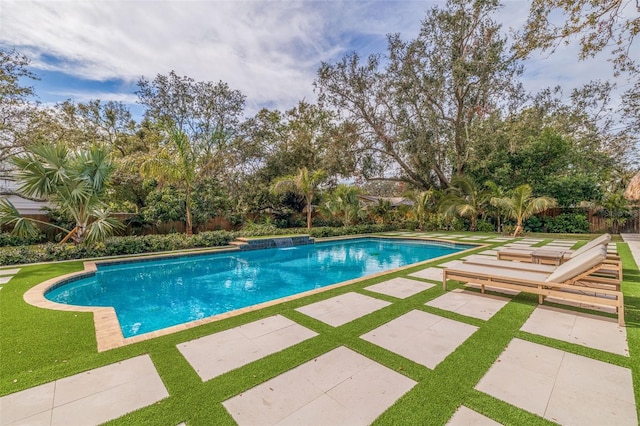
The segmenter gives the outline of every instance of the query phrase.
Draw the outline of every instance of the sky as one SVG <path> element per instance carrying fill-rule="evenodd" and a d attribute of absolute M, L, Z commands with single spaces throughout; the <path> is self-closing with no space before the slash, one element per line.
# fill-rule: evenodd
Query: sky
<path fill-rule="evenodd" d="M 250 116 L 263 107 L 287 110 L 303 99 L 312 102 L 316 100 L 312 85 L 321 62 L 334 62 L 353 51 L 364 57 L 372 53 L 386 53 L 386 34 L 399 33 L 404 40 L 415 39 L 428 9 L 436 5 L 444 6 L 444 1 L 368 0 L 301 0 L 297 1 L 249 0 L 218 1 L 96 0 L 0 0 L 0 48 L 14 48 L 31 59 L 31 70 L 41 79 L 32 83 L 41 102 L 48 104 L 70 99 L 79 102 L 95 99 L 121 101 L 129 105 L 134 115 L 139 117 L 143 110 L 136 102 L 137 81 L 142 77 L 151 80 L 158 74 L 168 74 L 171 70 L 199 81 L 223 81 L 246 96 L 245 115 Z M 594 79 L 612 79 L 612 68 L 605 53 L 582 63 L 577 60 L 577 45 L 559 48 L 552 56 L 547 53 L 536 54 L 524 63 L 525 73 L 522 80 L 527 90 L 536 92 L 546 87 L 561 85 L 566 93 Z M 506 0 L 495 18 L 506 32 L 520 28 L 526 20 L 529 4 L 527 0 Z M 630 85 L 623 79 L 619 79 L 621 91 Z"/>

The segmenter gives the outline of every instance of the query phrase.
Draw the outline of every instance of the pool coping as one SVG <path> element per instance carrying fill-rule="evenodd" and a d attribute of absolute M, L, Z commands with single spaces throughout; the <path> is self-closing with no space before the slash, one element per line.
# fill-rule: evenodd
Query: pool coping
<path fill-rule="evenodd" d="M 444 259 L 450 256 L 463 254 L 468 251 L 480 249 L 492 245 L 452 241 L 426 237 L 370 235 L 361 235 L 324 238 L 320 242 L 326 242 L 362 238 L 398 239 L 409 240 L 425 240 L 453 244 L 469 245 L 473 247 L 459 252 L 411 264 L 319 288 L 250 306 L 150 332 L 127 338 L 124 337 L 114 307 L 93 307 L 63 304 L 51 301 L 45 298 L 45 293 L 51 289 L 69 282 L 94 274 L 97 270 L 97 264 L 103 265 L 155 260 L 165 258 L 171 258 L 203 255 L 228 252 L 241 252 L 239 248 L 220 249 L 190 253 L 171 253 L 148 256 L 136 256 L 114 259 L 94 260 L 83 262 L 84 270 L 58 276 L 45 281 L 31 288 L 25 292 L 23 299 L 29 304 L 39 308 L 71 312 L 93 312 L 93 316 L 96 335 L 97 351 L 101 352 L 171 334 L 240 315 L 345 286 Z"/>

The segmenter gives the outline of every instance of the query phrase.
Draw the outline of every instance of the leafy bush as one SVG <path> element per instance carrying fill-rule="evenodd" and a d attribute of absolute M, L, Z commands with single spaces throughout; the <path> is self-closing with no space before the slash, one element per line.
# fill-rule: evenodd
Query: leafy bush
<path fill-rule="evenodd" d="M 543 232 L 545 231 L 544 224 L 543 220 L 536 216 L 533 216 L 525 220 L 523 225 L 526 232 Z"/>
<path fill-rule="evenodd" d="M 495 227 L 490 221 L 486 220 L 478 220 L 477 224 L 476 225 L 477 231 L 482 232 L 493 232 L 495 231 Z"/>
<path fill-rule="evenodd" d="M 585 215 L 578 213 L 563 213 L 555 217 L 547 217 L 544 221 L 547 232 L 556 233 L 586 233 L 590 232 L 590 224 Z"/>
<path fill-rule="evenodd" d="M 419 224 L 418 225 L 418 221 L 414 220 L 405 220 L 403 226 L 403 228 L 408 230 L 413 231 L 417 229 Z"/>
<path fill-rule="evenodd" d="M 23 237 L 15 236 L 9 233 L 0 233 L 0 247 L 15 246 L 22 246 L 36 244 L 44 242 L 46 239 L 46 234 L 39 234 L 35 236 L 29 237 Z"/>

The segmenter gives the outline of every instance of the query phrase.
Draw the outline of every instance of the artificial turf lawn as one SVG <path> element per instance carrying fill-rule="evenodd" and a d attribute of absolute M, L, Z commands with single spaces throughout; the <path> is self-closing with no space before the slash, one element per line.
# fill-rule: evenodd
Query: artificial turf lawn
<path fill-rule="evenodd" d="M 362 288 L 398 276 L 405 276 L 420 269 L 465 256 L 460 253 L 431 263 L 389 274 L 195 328 L 97 354 L 92 314 L 54 311 L 32 307 L 23 301 L 22 296 L 26 290 L 49 278 L 82 269 L 81 261 L 24 267 L 0 292 L 0 396 L 145 353 L 150 355 L 170 395 L 164 400 L 114 420 L 109 424 L 176 424 L 185 421 L 190 425 L 235 424 L 221 402 L 340 346 L 345 346 L 418 382 L 415 387 L 401 398 L 377 420 L 375 424 L 445 424 L 459 406 L 464 405 L 503 424 L 551 424 L 551 422 L 473 389 L 512 338 L 520 338 L 632 369 L 636 403 L 640 400 L 640 273 L 626 244 L 617 244 L 623 262 L 627 333 L 631 357 L 626 357 L 518 331 L 536 306 L 536 296 L 522 294 L 516 297 L 487 322 L 423 305 L 444 293 L 439 285 L 403 300 L 370 292 Z M 280 314 L 318 333 L 316 337 L 203 383 L 197 374 L 176 348 L 177 344 L 276 314 Z M 480 327 L 477 331 L 433 370 L 363 340 L 359 336 L 414 309 L 433 313 Z M 295 308 L 352 291 L 392 302 L 390 306 L 336 328 L 297 312 Z"/>

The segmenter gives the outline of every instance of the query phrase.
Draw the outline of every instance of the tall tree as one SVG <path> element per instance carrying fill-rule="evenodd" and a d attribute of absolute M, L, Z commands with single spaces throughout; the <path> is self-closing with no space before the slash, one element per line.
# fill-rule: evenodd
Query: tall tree
<path fill-rule="evenodd" d="M 166 142 L 159 149 L 144 157 L 140 165 L 140 171 L 144 177 L 152 177 L 162 182 L 182 188 L 185 193 L 185 215 L 186 235 L 191 236 L 193 232 L 192 209 L 192 191 L 198 177 L 198 156 L 186 135 L 178 129 L 169 129 Z"/>
<path fill-rule="evenodd" d="M 76 243 L 99 241 L 105 238 L 121 227 L 120 223 L 109 216 L 109 211 L 102 200 L 114 168 L 109 158 L 107 149 L 96 145 L 85 151 L 73 152 L 61 144 L 37 144 L 28 148 L 25 154 L 13 157 L 12 162 L 18 167 L 17 178 L 21 185 L 19 190 L 27 196 L 47 199 L 64 213 L 70 215 L 75 220 L 75 227 L 70 230 L 58 227 L 67 233 L 61 242 L 65 242 L 70 238 Z M 0 204 L 0 224 L 14 225 L 14 232 L 23 234 L 33 232 L 34 228 L 28 224 L 38 220 L 22 217 L 8 200 L 2 200 Z"/>
<path fill-rule="evenodd" d="M 183 134 L 194 148 L 201 160 L 200 166 L 214 175 L 223 172 L 227 150 L 237 131 L 240 118 L 244 108 L 245 97 L 240 91 L 231 89 L 227 83 L 221 81 L 217 83 L 207 81 L 197 82 L 188 76 L 179 76 L 172 70 L 168 75 L 157 75 L 153 82 L 142 78 L 138 81 L 139 90 L 136 92 L 139 98 L 139 102 L 147 108 L 145 116 L 158 124 L 160 128 L 169 131 L 177 131 Z"/>
<path fill-rule="evenodd" d="M 528 218 L 549 208 L 555 207 L 556 203 L 554 199 L 549 197 L 533 197 L 533 192 L 531 186 L 524 184 L 512 190 L 510 196 L 499 198 L 491 198 L 491 204 L 497 207 L 503 208 L 507 216 L 516 220 L 516 227 L 514 231 L 513 236 L 519 235 L 523 228 L 523 222 Z"/>
<path fill-rule="evenodd" d="M 597 1 L 589 0 L 532 0 L 530 4 L 530 13 L 524 29 L 519 36 L 518 49 L 524 56 L 534 49 L 553 50 L 562 43 L 567 43 L 573 35 L 578 35 L 581 47 L 579 57 L 584 59 L 615 46 L 611 53 L 616 71 L 639 71 L 636 56 L 632 47 L 635 38 L 640 32 L 640 17 L 638 13 L 640 6 L 637 0 L 628 1 L 622 0 Z M 557 19 L 559 14 L 564 19 Z"/>
<path fill-rule="evenodd" d="M 30 62 L 27 57 L 14 50 L 6 50 L 0 49 L 0 178 L 8 178 L 9 158 L 23 151 L 29 140 L 25 135 L 31 123 L 30 122 L 36 112 L 35 106 L 30 100 L 35 95 L 32 87 L 24 85 L 25 81 L 37 79 L 35 75 L 28 70 Z"/>
<path fill-rule="evenodd" d="M 326 172 L 322 170 L 311 171 L 305 167 L 299 169 L 298 174 L 281 177 L 277 180 L 272 187 L 273 192 L 278 193 L 292 192 L 303 196 L 305 201 L 307 218 L 307 229 L 311 229 L 312 215 L 312 203 L 319 186 L 326 180 L 327 176 Z"/>
<path fill-rule="evenodd" d="M 417 39 L 405 42 L 397 35 L 389 36 L 388 61 L 385 69 L 381 69 L 381 55 L 373 55 L 363 62 L 355 53 L 346 56 L 335 64 L 322 63 L 315 84 L 321 100 L 337 109 L 352 122 L 359 134 L 360 171 L 368 179 L 404 181 L 419 189 L 428 189 L 434 186 L 448 188 L 452 174 L 463 174 L 467 166 L 472 145 L 470 128 L 476 121 L 484 119 L 488 114 L 509 104 L 510 94 L 518 93 L 519 87 L 515 79 L 521 71 L 517 62 L 507 54 L 506 38 L 500 34 L 500 26 L 489 17 L 499 5 L 495 0 L 478 0 L 471 2 L 460 0 L 449 0 L 443 9 L 436 7 L 428 12 Z"/>
<path fill-rule="evenodd" d="M 245 97 L 239 91 L 230 89 L 225 82 L 197 82 L 186 76 L 182 77 L 171 71 L 167 76 L 159 75 L 151 82 L 143 78 L 138 82 L 139 88 L 138 92 L 139 102 L 147 107 L 146 118 L 155 123 L 164 135 L 163 140 L 157 148 L 152 150 L 136 163 L 142 165 L 143 172 L 158 179 L 175 185 L 183 189 L 185 194 L 186 230 L 187 235 L 192 235 L 191 194 L 194 185 L 206 177 L 222 178 L 229 162 L 230 147 L 239 125 L 239 118 L 243 110 Z"/>

